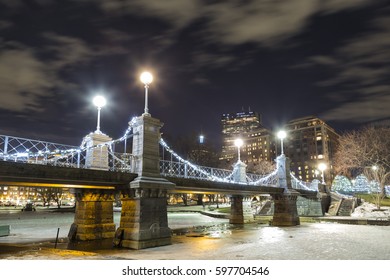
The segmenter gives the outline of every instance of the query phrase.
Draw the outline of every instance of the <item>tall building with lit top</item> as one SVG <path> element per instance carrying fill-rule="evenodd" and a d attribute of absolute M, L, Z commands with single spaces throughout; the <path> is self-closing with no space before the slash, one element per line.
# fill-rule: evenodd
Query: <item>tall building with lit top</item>
<path fill-rule="evenodd" d="M 284 152 L 291 160 L 291 170 L 295 175 L 298 178 L 304 181 L 311 181 L 314 179 L 322 180 L 321 172 L 318 167 L 320 163 L 325 163 L 326 167 L 324 174 L 326 182 L 331 182 L 334 177 L 333 158 L 336 151 L 339 136 L 337 132 L 322 120 L 314 116 L 309 116 L 289 121 L 285 127 L 287 133 L 287 137 L 284 141 Z"/>
<path fill-rule="evenodd" d="M 233 142 L 238 138 L 241 138 L 244 143 L 241 149 L 241 161 L 248 163 L 255 163 L 262 160 L 271 161 L 274 153 L 273 137 L 266 128 L 263 127 L 261 120 L 261 116 L 255 112 L 249 111 L 247 112 L 242 112 L 223 114 L 221 119 L 222 129 L 222 136 L 223 140 L 222 149 L 220 160 L 227 163 L 236 161 L 238 156 L 237 149 Z"/>

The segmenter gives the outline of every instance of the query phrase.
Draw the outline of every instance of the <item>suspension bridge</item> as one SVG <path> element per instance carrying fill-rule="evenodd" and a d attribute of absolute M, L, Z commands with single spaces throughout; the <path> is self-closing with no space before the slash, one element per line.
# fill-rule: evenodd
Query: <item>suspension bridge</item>
<path fill-rule="evenodd" d="M 116 145 L 123 143 L 133 136 L 132 131 L 134 120 L 129 122 L 129 127 L 123 136 L 117 139 L 93 145 L 87 145 L 87 138 L 84 138 L 80 146 L 76 146 L 31 139 L 4 135 L 0 135 L 0 160 L 4 161 L 30 164 L 85 169 L 93 169 L 104 170 L 113 172 L 134 173 L 136 162 L 132 153 L 122 152 L 115 152 Z M 160 175 L 164 177 L 188 179 L 222 183 L 238 184 L 252 186 L 258 186 L 278 188 L 278 183 L 277 168 L 268 174 L 262 175 L 247 173 L 245 171 L 245 179 L 239 178 L 235 169 L 230 170 L 197 165 L 185 159 L 178 154 L 161 138 L 159 142 L 161 149 L 170 154 L 170 160 L 160 159 L 159 164 Z M 292 188 L 299 190 L 318 191 L 318 182 L 303 182 L 290 173 Z M 106 161 L 108 165 L 100 166 L 97 169 L 92 167 L 87 158 L 93 152 L 97 152 L 94 159 L 97 163 Z"/>
<path fill-rule="evenodd" d="M 302 195 L 317 201 L 318 185 L 300 181 L 291 174 L 284 154 L 277 157 L 276 169 L 268 174 L 262 175 L 246 173 L 246 165 L 239 160 L 231 170 L 200 166 L 180 157 L 160 136 L 161 122 L 146 113 L 141 116 L 133 118 L 128 124 L 128 128 L 122 137 L 113 139 L 98 130 L 85 136 L 79 146 L 73 146 L 4 135 L 0 135 L 0 185 L 68 187 L 74 191 L 76 198 L 76 209 L 75 220 L 69 232 L 69 240 L 94 240 L 113 238 L 116 246 L 138 249 L 170 244 L 170 232 L 167 221 L 166 198 L 168 193 L 182 192 L 187 193 L 221 193 L 231 195 L 231 223 L 244 223 L 245 196 L 267 194 L 272 195 L 275 205 L 273 225 L 290 226 L 299 224 L 296 207 L 296 198 Z M 116 230 L 112 215 L 112 205 L 114 192 L 121 192 L 122 208 L 120 227 Z M 161 152 L 170 154 L 170 161 L 160 157 Z M 132 142 L 132 151 L 127 153 L 127 141 Z M 120 145 L 125 147 L 123 152 L 116 151 Z"/>

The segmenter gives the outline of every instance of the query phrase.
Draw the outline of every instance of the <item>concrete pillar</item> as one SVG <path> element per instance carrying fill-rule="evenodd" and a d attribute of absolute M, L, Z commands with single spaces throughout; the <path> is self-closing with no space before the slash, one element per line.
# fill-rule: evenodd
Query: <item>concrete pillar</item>
<path fill-rule="evenodd" d="M 232 224 L 244 224 L 244 223 L 254 219 L 251 207 L 251 202 L 246 199 L 241 195 L 234 195 L 230 198 L 231 200 L 231 213 L 229 221 Z M 246 169 L 247 165 L 242 161 L 238 160 L 235 164 L 233 168 L 233 181 L 238 183 L 242 183 L 247 184 L 246 173 Z"/>
<path fill-rule="evenodd" d="M 140 249 L 171 244 L 171 231 L 168 226 L 167 215 L 167 190 L 173 188 L 174 184 L 161 177 L 159 167 L 159 149 L 160 129 L 163 124 L 157 119 L 153 118 L 148 114 L 144 114 L 137 118 L 133 126 L 134 135 L 133 138 L 133 154 L 134 158 L 133 167 L 133 172 L 138 174 L 138 177 L 130 183 L 129 189 L 122 191 L 122 209 L 120 225 L 116 232 L 114 243 L 116 246 L 136 249 Z"/>
<path fill-rule="evenodd" d="M 168 226 L 167 209 L 167 195 L 166 190 L 162 190 L 158 188 L 138 188 L 134 190 L 131 190 L 127 195 L 123 193 L 122 204 L 122 210 L 121 214 L 120 225 L 116 232 L 114 242 L 114 246 L 136 249 L 142 249 L 152 247 L 162 246 L 171 244 L 171 231 Z"/>
<path fill-rule="evenodd" d="M 272 223 L 273 226 L 295 226 L 300 224 L 299 215 L 298 217 L 296 202 L 298 195 L 293 192 L 287 192 L 282 194 L 273 195 L 274 203 L 274 213 Z"/>
<path fill-rule="evenodd" d="M 290 159 L 283 154 L 277 157 L 278 179 L 278 187 L 284 188 L 284 192 L 282 194 L 278 194 L 272 195 L 274 202 L 274 213 L 272 223 L 273 226 L 295 226 L 300 224 L 299 216 L 298 215 L 296 202 L 299 195 L 299 193 L 293 189 L 291 184 L 290 167 Z"/>
<path fill-rule="evenodd" d="M 234 224 L 243 224 L 247 222 L 255 220 L 254 219 L 254 217 L 253 212 L 251 206 L 251 202 L 249 198 L 245 198 L 241 195 L 232 195 L 230 199 L 231 199 L 231 212 L 229 220 L 229 223 Z"/>
<path fill-rule="evenodd" d="M 113 219 L 113 210 L 114 194 L 102 190 L 97 192 L 89 191 L 85 191 L 75 194 L 76 200 L 75 218 L 68 235 L 70 241 L 85 241 L 106 239 L 113 238 L 115 234 L 115 225 Z"/>
<path fill-rule="evenodd" d="M 243 207 L 242 203 L 243 201 L 243 197 L 240 195 L 233 195 L 230 197 L 231 203 L 231 211 L 229 221 L 229 223 L 234 224 L 244 224 Z"/>
<path fill-rule="evenodd" d="M 99 147 L 98 145 L 104 143 L 108 142 L 113 139 L 108 136 L 100 132 L 93 132 L 84 137 L 84 141 L 87 149 L 86 154 L 85 166 L 86 168 L 102 170 L 108 170 L 109 166 L 108 147 L 105 145 Z"/>

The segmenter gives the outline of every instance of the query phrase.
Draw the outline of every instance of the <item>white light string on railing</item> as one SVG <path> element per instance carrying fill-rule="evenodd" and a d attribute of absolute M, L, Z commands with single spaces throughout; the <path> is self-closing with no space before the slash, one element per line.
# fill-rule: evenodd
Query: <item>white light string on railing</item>
<path fill-rule="evenodd" d="M 209 177 L 210 179 L 218 181 L 223 181 L 223 178 L 220 178 L 207 172 L 200 168 L 196 165 L 184 159 L 171 149 L 165 141 L 161 137 L 160 142 L 160 143 L 163 147 L 167 151 L 176 158 L 179 162 L 184 162 L 182 163 L 186 164 L 192 168 L 197 172 Z"/>
<path fill-rule="evenodd" d="M 290 173 L 291 177 L 295 180 L 296 184 L 297 182 L 299 186 L 300 185 L 303 189 L 308 190 L 312 190 L 304 184 L 303 183 L 302 181 L 295 177 L 293 173 Z"/>

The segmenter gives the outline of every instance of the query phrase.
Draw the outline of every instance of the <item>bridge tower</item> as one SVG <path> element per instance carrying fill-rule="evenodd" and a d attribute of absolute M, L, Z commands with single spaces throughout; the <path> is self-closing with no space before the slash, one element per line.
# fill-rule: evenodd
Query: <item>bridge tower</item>
<path fill-rule="evenodd" d="M 252 212 L 250 199 L 246 198 L 242 195 L 233 195 L 230 197 L 231 203 L 231 212 L 229 220 L 229 223 L 234 224 L 243 224 L 254 219 L 254 216 Z M 246 169 L 247 165 L 239 159 L 235 164 L 233 168 L 233 181 L 239 183 L 247 184 L 246 173 Z"/>
<path fill-rule="evenodd" d="M 92 132 L 84 137 L 83 141 L 86 146 L 86 158 L 85 167 L 90 169 L 107 170 L 109 169 L 108 154 L 108 147 L 105 145 L 99 145 L 105 143 L 106 143 L 112 140 L 109 136 L 99 131 Z"/>
<path fill-rule="evenodd" d="M 159 151 L 160 129 L 163 125 L 158 119 L 151 117 L 149 113 L 144 113 L 142 116 L 138 117 L 133 125 L 133 153 L 134 159 L 132 172 L 137 173 L 138 177 L 130 183 L 129 188 L 122 190 L 122 208 L 120 225 L 116 232 L 114 242 L 115 246 L 137 249 L 167 245 L 171 244 L 171 231 L 168 226 L 167 211 L 167 193 L 168 189 L 173 188 L 174 184 L 161 177 L 159 167 Z"/>
<path fill-rule="evenodd" d="M 113 218 L 113 213 L 114 191 L 91 189 L 74 189 L 76 201 L 75 217 L 68 234 L 69 241 L 109 240 L 113 238 L 115 234 L 115 224 Z M 86 146 L 86 156 L 85 167 L 89 169 L 104 170 L 109 170 L 108 153 L 108 147 L 102 144 L 113 140 L 109 136 L 103 133 L 99 129 L 84 137 L 83 141 Z"/>
<path fill-rule="evenodd" d="M 284 188 L 284 192 L 280 194 L 274 194 L 272 195 L 274 202 L 274 213 L 272 223 L 273 226 L 295 226 L 300 224 L 296 203 L 299 193 L 293 189 L 291 184 L 290 165 L 290 159 L 283 154 L 282 154 L 276 158 L 277 165 L 278 187 Z"/>

